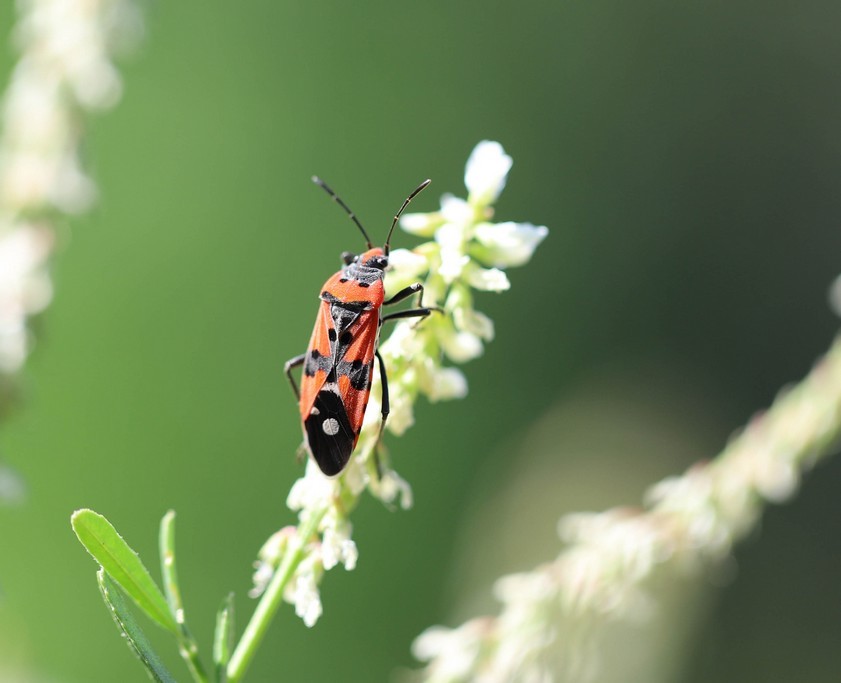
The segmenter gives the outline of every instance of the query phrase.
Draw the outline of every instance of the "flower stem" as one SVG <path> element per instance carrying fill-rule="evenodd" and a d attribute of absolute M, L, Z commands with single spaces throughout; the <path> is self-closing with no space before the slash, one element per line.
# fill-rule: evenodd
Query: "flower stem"
<path fill-rule="evenodd" d="M 229 683 L 237 683 L 241 681 L 257 650 L 282 600 L 285 589 L 305 555 L 305 550 L 308 540 L 315 534 L 322 519 L 327 510 L 323 508 L 311 512 L 306 521 L 300 525 L 296 544 L 289 547 L 266 589 L 240 640 L 235 649 L 228 666 L 227 674 Z"/>

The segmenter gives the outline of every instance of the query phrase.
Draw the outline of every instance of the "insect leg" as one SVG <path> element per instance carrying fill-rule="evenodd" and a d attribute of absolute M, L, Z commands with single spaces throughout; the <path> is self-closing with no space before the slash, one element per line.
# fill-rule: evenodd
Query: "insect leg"
<path fill-rule="evenodd" d="M 420 283 L 415 283 L 408 286 L 398 292 L 393 296 L 382 303 L 385 306 L 400 302 L 418 291 L 420 293 L 418 302 L 418 306 L 422 306 L 422 301 L 423 285 Z"/>
<path fill-rule="evenodd" d="M 303 364 L 306 358 L 307 354 L 302 354 L 287 361 L 284 367 L 284 371 L 288 378 L 294 393 L 297 399 L 300 400 L 300 395 L 298 387 L 292 375 L 292 369 Z"/>
<path fill-rule="evenodd" d="M 405 318 L 417 317 L 419 318 L 428 316 L 434 311 L 441 311 L 437 308 L 418 308 L 414 309 L 410 309 L 398 312 L 382 317 L 381 322 L 385 322 L 398 319 Z"/>
<path fill-rule="evenodd" d="M 390 305 L 399 302 L 418 292 L 417 308 L 402 311 L 384 316 L 380 321 L 383 322 L 396 319 L 414 317 L 426 317 L 433 311 L 443 312 L 439 307 L 424 307 L 422 301 L 424 286 L 420 283 L 414 283 L 401 290 L 389 299 L 383 302 L 383 306 Z"/>
<path fill-rule="evenodd" d="M 384 428 L 386 420 L 390 412 L 389 393 L 387 375 L 383 359 L 378 350 L 374 351 L 379 363 L 380 373 L 382 388 L 381 413 L 380 438 L 381 438 Z"/>
<path fill-rule="evenodd" d="M 378 350 L 375 353 L 379 363 L 382 390 L 381 409 L 381 421 L 376 443 L 373 450 L 374 462 L 378 478 L 381 479 L 383 474 L 382 462 L 380 461 L 379 451 L 384 431 L 386 420 L 390 412 L 389 393 L 387 375 L 383 359 Z"/>

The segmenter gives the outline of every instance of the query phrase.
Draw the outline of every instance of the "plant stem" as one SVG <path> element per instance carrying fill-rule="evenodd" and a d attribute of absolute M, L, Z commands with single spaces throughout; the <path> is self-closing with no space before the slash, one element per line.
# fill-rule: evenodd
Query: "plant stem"
<path fill-rule="evenodd" d="M 308 540 L 317 530 L 322 518 L 327 510 L 323 508 L 311 513 L 306 522 L 299 525 L 299 531 L 295 545 L 289 547 L 268 585 L 232 655 L 227 671 L 229 683 L 239 683 L 251 662 L 282 600 L 285 589 L 305 555 L 305 550 Z"/>

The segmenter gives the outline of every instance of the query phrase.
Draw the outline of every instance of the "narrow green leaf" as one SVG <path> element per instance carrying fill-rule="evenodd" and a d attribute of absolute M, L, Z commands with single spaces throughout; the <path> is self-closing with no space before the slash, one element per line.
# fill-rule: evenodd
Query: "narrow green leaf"
<path fill-rule="evenodd" d="M 101 567 L 97 574 L 98 584 L 104 600 L 116 624 L 126 641 L 129 647 L 145 667 L 151 679 L 159 683 L 177 683 L 175 679 L 168 671 L 152 648 L 142 630 L 132 616 L 123 598 L 119 587 Z"/>
<path fill-rule="evenodd" d="M 213 645 L 213 660 L 216 667 L 218 683 L 227 683 L 227 667 L 234 644 L 234 593 L 229 593 L 218 610 L 216 620 L 216 626 Z"/>
<path fill-rule="evenodd" d="M 163 517 L 160 524 L 159 545 L 164 589 L 171 613 L 175 620 L 178 628 L 178 634 L 179 650 L 189 669 L 194 681 L 205 683 L 209 680 L 199 657 L 199 648 L 187 625 L 177 573 L 175 543 L 175 512 L 171 509 Z"/>
<path fill-rule="evenodd" d="M 175 514 L 174 510 L 169 510 L 161 520 L 159 535 L 159 549 L 164 590 L 170 610 L 177 623 L 182 623 L 178 616 L 183 614 L 183 607 L 176 567 L 175 542 Z"/>
<path fill-rule="evenodd" d="M 170 612 L 165 598 L 138 556 L 129 546 L 105 517 L 91 510 L 84 509 L 74 512 L 71 518 L 72 527 L 80 541 L 94 558 L 109 575 L 137 605 L 150 618 L 164 628 L 177 635 L 178 631 L 175 621 Z"/>

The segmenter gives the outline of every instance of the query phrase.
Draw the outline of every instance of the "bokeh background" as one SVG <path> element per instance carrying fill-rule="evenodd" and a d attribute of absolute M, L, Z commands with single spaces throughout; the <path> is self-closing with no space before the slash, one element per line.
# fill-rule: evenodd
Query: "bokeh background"
<path fill-rule="evenodd" d="M 300 425 L 281 364 L 306 346 L 322 281 L 337 269 L 339 252 L 361 246 L 350 224 L 308 179 L 314 172 L 327 179 L 379 237 L 405 194 L 426 176 L 435 184 L 417 200 L 417 210 L 433 210 L 440 192 L 461 193 L 464 161 L 479 139 L 500 140 L 515 162 L 496 216 L 548 225 L 551 233 L 529 266 L 512 272 L 512 291 L 481 296 L 476 304 L 497 322 L 497 339 L 465 369 L 471 387 L 467 401 L 418 407 L 416 428 L 390 443 L 396 468 L 413 486 L 417 503 L 410 512 L 394 512 L 367 498 L 353 518 L 361 557 L 356 571 L 332 570 L 322 586 L 326 614 L 311 631 L 287 607 L 279 615 L 250 673 L 253 681 L 385 681 L 412 664 L 409 643 L 425 627 L 492 610 L 491 578 L 556 556 L 555 520 L 565 511 L 638 503 L 648 484 L 718 452 L 730 434 L 787 383 L 804 375 L 838 330 L 826 293 L 841 268 L 841 93 L 841 4 L 828 0 L 704 2 L 600 1 L 291 3 L 148 3 L 145 40 L 123 64 L 126 90 L 119 108 L 92 123 L 86 154 L 102 194 L 95 211 L 66 225 L 54 265 L 56 297 L 38 325 L 38 345 L 25 373 L 24 401 L 0 432 L 4 457 L 28 482 L 25 503 L 0 509 L 0 675 L 11 681 L 145 681 L 98 598 L 92 562 L 70 532 L 69 514 L 83 505 L 105 513 L 153 567 L 158 520 L 168 508 L 177 509 L 181 575 L 190 622 L 208 650 L 215 610 L 227 590 L 236 591 L 241 626 L 250 611 L 251 562 L 265 537 L 294 518 L 283 502 L 302 466 L 294 460 Z M 829 461 L 808 478 L 796 502 L 769 511 L 760 531 L 740 548 L 729 570 L 707 580 L 695 609 L 676 616 L 685 636 L 649 681 L 837 681 L 841 670 L 841 504 L 838 492 L 841 461 Z M 183 672 L 165 638 L 156 638 L 175 672 Z M 9 2 L 0 8 L 5 37 L 13 18 Z M 409 247 L 417 240 L 399 233 L 394 244 Z M 13 60 L 8 49 L 1 54 L 4 75 Z"/>

